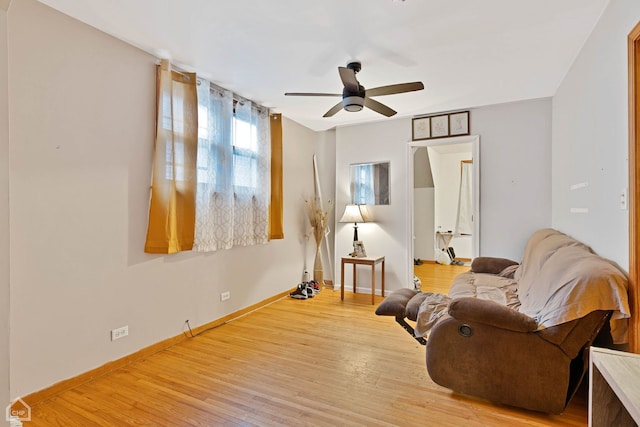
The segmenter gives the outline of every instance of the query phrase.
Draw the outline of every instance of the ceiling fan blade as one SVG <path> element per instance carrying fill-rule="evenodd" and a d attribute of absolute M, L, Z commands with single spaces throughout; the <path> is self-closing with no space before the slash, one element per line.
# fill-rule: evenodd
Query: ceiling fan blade
<path fill-rule="evenodd" d="M 414 82 L 410 83 L 404 83 L 378 87 L 366 90 L 366 96 L 378 96 L 394 94 L 409 92 L 414 91 L 423 90 L 424 86 L 422 82 Z"/>
<path fill-rule="evenodd" d="M 343 107 L 342 101 L 341 101 L 334 106 L 323 115 L 323 117 L 330 117 L 334 116 L 337 112 L 341 110 Z"/>
<path fill-rule="evenodd" d="M 397 112 L 389 107 L 381 103 L 370 98 L 366 97 L 364 101 L 364 105 L 372 110 L 381 114 L 387 117 L 390 117 L 396 114 Z"/>
<path fill-rule="evenodd" d="M 341 94 L 325 93 L 286 93 L 283 95 L 288 96 L 342 96 Z"/>
<path fill-rule="evenodd" d="M 348 91 L 353 92 L 357 92 L 359 89 L 359 83 L 356 78 L 354 70 L 344 67 L 338 67 L 339 74 L 344 86 Z"/>

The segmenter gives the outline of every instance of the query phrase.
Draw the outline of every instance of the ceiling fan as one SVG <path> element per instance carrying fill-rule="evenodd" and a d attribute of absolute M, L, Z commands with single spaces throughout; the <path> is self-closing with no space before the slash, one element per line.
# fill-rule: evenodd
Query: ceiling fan
<path fill-rule="evenodd" d="M 365 106 L 376 112 L 388 117 L 395 115 L 397 112 L 389 107 L 371 98 L 373 96 L 381 96 L 423 90 L 424 86 L 422 82 L 417 82 L 397 84 L 378 87 L 366 90 L 358 81 L 355 76 L 361 69 L 361 62 L 349 62 L 346 67 L 338 67 L 339 74 L 344 87 L 342 94 L 324 93 L 297 93 L 287 92 L 284 96 L 342 96 L 342 101 L 338 103 L 326 112 L 322 117 L 331 117 L 344 108 L 346 111 L 355 112 L 362 110 Z"/>

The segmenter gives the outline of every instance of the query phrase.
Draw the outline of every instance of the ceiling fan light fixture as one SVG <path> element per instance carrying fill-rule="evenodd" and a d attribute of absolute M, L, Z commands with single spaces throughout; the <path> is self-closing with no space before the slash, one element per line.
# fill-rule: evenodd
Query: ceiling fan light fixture
<path fill-rule="evenodd" d="M 364 97 L 356 96 L 349 96 L 343 98 L 343 107 L 346 111 L 353 112 L 357 112 L 362 110 L 364 106 Z"/>
<path fill-rule="evenodd" d="M 347 64 L 347 67 L 338 67 L 338 74 L 343 84 L 342 101 L 337 103 L 326 112 L 323 116 L 325 118 L 332 117 L 342 109 L 351 112 L 357 112 L 362 111 L 365 106 L 373 111 L 386 117 L 390 117 L 396 114 L 397 112 L 384 104 L 372 99 L 371 96 L 379 96 L 397 94 L 415 91 L 424 89 L 423 82 L 416 82 L 396 84 L 377 87 L 366 91 L 356 78 L 356 74 L 361 70 L 361 63 L 356 60 Z M 327 93 L 298 93 L 288 92 L 284 95 L 293 96 L 340 96 L 339 94 Z"/>

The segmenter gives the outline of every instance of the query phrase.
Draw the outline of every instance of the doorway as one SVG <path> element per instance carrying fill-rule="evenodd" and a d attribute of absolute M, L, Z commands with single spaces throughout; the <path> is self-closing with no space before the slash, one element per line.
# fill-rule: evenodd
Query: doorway
<path fill-rule="evenodd" d="M 479 135 L 445 138 L 435 140 L 413 141 L 408 146 L 408 191 L 409 205 L 407 222 L 409 226 L 408 245 L 411 251 L 409 277 L 413 276 L 414 259 L 436 260 L 438 243 L 436 239 L 436 231 L 451 232 L 459 237 L 452 238 L 450 246 L 455 248 L 456 258 L 473 258 L 479 256 L 480 207 L 479 180 Z M 468 168 L 469 172 L 469 201 L 465 209 L 460 199 L 460 184 L 463 171 Z M 466 210 L 468 219 L 468 229 L 462 230 Z"/>

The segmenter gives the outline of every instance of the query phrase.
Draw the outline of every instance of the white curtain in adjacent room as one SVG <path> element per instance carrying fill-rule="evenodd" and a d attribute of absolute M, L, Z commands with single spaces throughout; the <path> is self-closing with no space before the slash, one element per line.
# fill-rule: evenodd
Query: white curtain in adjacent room
<path fill-rule="evenodd" d="M 471 235 L 473 231 L 473 204 L 472 183 L 473 165 L 469 162 L 461 162 L 461 176 L 459 194 L 457 218 L 456 224 L 455 233 L 459 235 Z"/>

